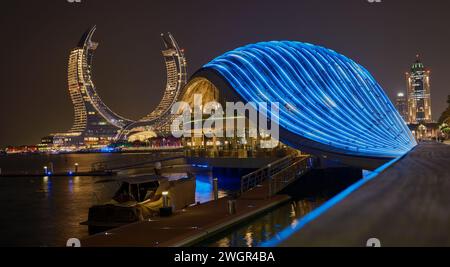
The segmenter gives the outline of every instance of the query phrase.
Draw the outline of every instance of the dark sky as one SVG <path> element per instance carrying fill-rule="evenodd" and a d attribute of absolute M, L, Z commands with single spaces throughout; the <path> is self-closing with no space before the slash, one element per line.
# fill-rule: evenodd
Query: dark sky
<path fill-rule="evenodd" d="M 432 70 L 432 99 L 434 120 L 446 108 L 446 97 L 450 92 L 449 86 L 450 60 L 450 0 L 384 0 L 380 3 L 370 3 L 366 0 L 238 0 L 217 1 L 211 0 L 84 0 L 80 3 L 69 3 L 65 0 L 10 0 L 2 1 L 0 9 L 1 40 L 0 45 L 1 61 L 0 84 L 0 148 L 10 144 L 33 144 L 49 133 L 67 130 L 71 127 L 73 112 L 66 84 L 68 54 L 89 26 L 97 24 L 97 32 L 93 40 L 100 42 L 94 61 L 94 81 L 103 100 L 114 111 L 129 118 L 138 119 L 153 109 L 161 98 L 165 83 L 165 71 L 161 54 L 160 33 L 170 31 L 186 51 L 190 74 L 215 57 L 227 51 L 249 43 L 272 40 L 294 40 L 321 45 L 346 55 L 367 68 L 392 98 L 397 92 L 406 90 L 404 74 L 419 52 L 425 64 Z"/>

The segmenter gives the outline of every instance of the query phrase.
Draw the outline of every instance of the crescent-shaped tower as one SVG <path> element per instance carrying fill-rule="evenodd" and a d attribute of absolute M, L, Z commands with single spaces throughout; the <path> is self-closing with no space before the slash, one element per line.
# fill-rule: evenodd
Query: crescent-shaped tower
<path fill-rule="evenodd" d="M 140 132 L 149 131 L 156 132 L 161 135 L 170 135 L 170 127 L 174 117 L 171 113 L 171 108 L 178 100 L 183 89 L 187 82 L 187 62 L 183 51 L 179 46 L 172 34 L 168 33 L 167 35 L 161 34 L 162 41 L 165 49 L 162 52 L 165 61 L 167 78 L 166 85 L 163 97 L 158 106 L 151 112 L 140 120 L 130 124 L 125 127 L 116 138 L 118 140 L 125 138 L 134 132 Z"/>
<path fill-rule="evenodd" d="M 120 129 L 133 122 L 132 121 L 118 115 L 111 110 L 101 99 L 97 92 L 93 79 L 93 59 L 94 53 L 98 46 L 98 43 L 92 41 L 93 34 L 95 33 L 96 27 L 94 26 L 84 33 L 77 46 L 70 53 L 68 65 L 68 88 L 74 109 L 74 122 L 72 128 L 66 133 L 59 133 L 54 135 L 54 143 L 61 145 L 72 145 L 76 146 L 90 144 L 107 144 L 111 142 Z"/>
<path fill-rule="evenodd" d="M 127 135 L 133 131 L 155 131 L 168 134 L 172 117 L 170 113 L 171 108 L 178 98 L 183 87 L 186 83 L 187 77 L 187 64 L 184 54 L 171 34 L 161 35 L 164 46 L 163 54 L 166 65 L 167 81 L 164 95 L 159 105 L 150 113 L 138 121 L 127 119 L 113 112 L 100 98 L 93 81 L 93 57 L 98 45 L 92 38 L 96 30 L 95 26 L 84 33 L 76 48 L 70 52 L 68 67 L 68 89 L 74 108 L 74 122 L 72 128 L 67 132 L 53 135 L 54 144 L 64 146 L 76 146 L 93 144 L 106 145 Z"/>

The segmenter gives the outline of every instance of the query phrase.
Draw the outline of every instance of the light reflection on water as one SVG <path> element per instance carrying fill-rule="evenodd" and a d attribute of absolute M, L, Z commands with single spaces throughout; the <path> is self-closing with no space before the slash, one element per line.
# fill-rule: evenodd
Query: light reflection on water
<path fill-rule="evenodd" d="M 35 178 L 23 177 L 0 178 L 0 208 L 2 212 L 2 217 L 0 221 L 0 246 L 63 246 L 70 237 L 82 238 L 88 235 L 87 226 L 81 226 L 80 222 L 86 221 L 89 207 L 110 198 L 118 187 L 119 183 L 108 177 L 39 177 Z M 294 226 L 300 218 L 323 203 L 326 199 L 305 199 L 289 203 L 281 206 L 260 217 L 250 221 L 201 245 L 202 246 L 229 247 L 253 247 L 273 237 L 280 231 L 290 226 Z M 234 174 L 213 174 L 209 171 L 203 170 L 196 173 L 197 182 L 196 195 L 196 202 L 205 202 L 213 199 L 213 177 L 219 177 L 219 197 L 227 196 L 227 192 L 235 190 L 239 185 L 239 178 Z M 24 168 L 29 161 L 32 166 L 38 166 L 49 159 L 40 159 L 34 156 L 30 158 L 23 158 L 20 163 Z M 88 167 L 89 162 L 84 155 L 70 155 L 67 168 L 74 162 L 82 162 Z M 9 164 L 5 159 L 0 159 L 0 164 L 4 166 Z M 86 155 L 90 158 L 99 161 L 99 156 Z M 66 160 L 57 160 L 53 158 L 54 162 L 66 162 Z M 64 166 L 55 164 L 59 169 L 64 169 Z M 18 165 L 17 159 L 14 160 L 13 166 Z M 107 159 L 112 157 L 108 154 Z"/>
<path fill-rule="evenodd" d="M 198 245 L 204 247 L 256 247 L 263 242 L 273 238 L 282 230 L 288 227 L 293 227 L 298 223 L 299 219 L 328 200 L 325 198 L 320 198 L 318 199 L 305 199 L 291 202 L 278 207 L 267 213 L 259 217 L 253 219 L 229 231 L 217 236 L 213 239 L 208 240 Z"/>
<path fill-rule="evenodd" d="M 202 173 L 197 173 L 196 176 L 196 202 L 204 203 L 209 201 L 213 199 L 214 198 L 213 181 L 213 176 L 211 172 L 204 172 Z M 221 187 L 221 184 L 219 184 L 219 198 L 221 198 L 227 196 L 227 189 L 231 191 L 231 188 L 227 188 Z M 227 179 L 226 177 L 222 177 L 222 179 Z"/>
<path fill-rule="evenodd" d="M 2 177 L 0 181 L 0 207 L 2 214 L 0 222 L 0 246 L 63 246 L 69 238 L 82 238 L 88 235 L 87 226 L 81 226 L 80 222 L 86 221 L 89 207 L 105 200 L 109 200 L 120 184 L 114 181 L 104 182 L 108 177 L 10 177 Z M 197 185 L 196 200 L 202 202 L 208 201 L 213 198 L 212 172 L 204 171 L 197 175 Z M 29 161 L 32 166 L 36 165 L 37 156 L 20 158 L 24 169 Z M 225 196 L 228 189 L 226 183 L 219 184 L 219 196 Z M 72 155 L 72 161 L 88 162 L 79 154 L 77 158 Z M 7 166 L 8 162 L 4 158 L 0 161 L 3 166 Z M 15 157 L 12 166 L 19 164 Z M 98 161 L 98 156 L 94 157 L 88 155 Z"/>
<path fill-rule="evenodd" d="M 0 178 L 0 209 L 2 209 L 2 215 L 0 231 L 0 246 L 62 246 L 66 240 L 73 237 L 80 238 L 87 236 L 88 232 L 87 226 L 80 225 L 81 221 L 86 221 L 89 207 L 109 199 L 118 188 L 119 182 L 101 182 L 106 177 L 60 177 L 16 178 Z M 196 201 L 205 202 L 211 200 L 213 196 L 212 174 L 203 173 L 197 182 Z M 220 190 L 220 196 L 226 196 L 226 190 Z"/>

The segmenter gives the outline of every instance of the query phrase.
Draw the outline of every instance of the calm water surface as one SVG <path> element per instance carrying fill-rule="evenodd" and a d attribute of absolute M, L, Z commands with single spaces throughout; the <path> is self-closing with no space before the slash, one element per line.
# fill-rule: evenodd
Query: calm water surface
<path fill-rule="evenodd" d="M 0 207 L 1 211 L 0 230 L 0 246 L 64 246 L 69 238 L 82 238 L 88 235 L 87 226 L 81 226 L 80 222 L 86 221 L 89 207 L 105 200 L 109 200 L 120 184 L 115 181 L 105 182 L 105 179 L 113 180 L 109 177 L 21 177 L 9 178 L 0 178 Z M 279 232 L 287 227 L 294 226 L 298 220 L 333 196 L 321 193 L 318 197 L 305 197 L 280 206 L 258 217 L 243 223 L 230 230 L 200 244 L 204 247 L 254 247 L 276 236 Z M 89 169 L 92 163 L 102 161 L 130 163 L 140 162 L 150 156 L 145 154 L 82 154 L 78 155 L 57 155 L 47 156 L 43 155 L 23 156 L 0 156 L 0 166 L 3 172 L 37 171 L 52 161 L 56 171 L 69 171 L 76 162 L 85 170 Z M 196 201 L 205 202 L 213 199 L 213 177 L 219 177 L 220 196 L 224 196 L 231 191 L 239 187 L 239 176 L 235 174 L 213 173 L 206 169 L 190 170 L 195 173 L 197 179 L 196 194 Z M 138 173 L 145 170 L 133 170 L 126 175 Z"/>
<path fill-rule="evenodd" d="M 328 198 L 315 198 L 313 199 L 306 199 L 294 201 L 288 203 L 275 208 L 272 210 L 262 215 L 243 223 L 239 226 L 235 227 L 228 231 L 203 242 L 197 246 L 204 247 L 258 247 L 260 244 L 273 238 L 281 231 L 288 227 L 295 226 L 301 218 L 325 202 Z"/>
<path fill-rule="evenodd" d="M 80 238 L 87 236 L 88 232 L 87 226 L 81 226 L 80 222 L 86 221 L 89 207 L 101 201 L 109 199 L 118 187 L 118 182 L 102 182 L 111 177 L 14 177 L 2 177 L 0 181 L 0 208 L 1 212 L 0 229 L 0 246 L 63 246 L 68 239 L 73 237 Z M 79 163 L 83 168 L 88 169 L 92 163 L 102 161 L 115 161 L 132 162 L 141 161 L 148 155 L 98 154 L 82 154 L 78 155 L 54 155 L 50 156 L 44 155 L 20 156 L 0 156 L 0 166 L 3 172 L 16 172 L 26 170 L 32 171 L 39 170 L 50 161 L 54 163 L 55 171 L 65 171 L 70 169 L 75 163 Z M 196 200 L 204 203 L 213 197 L 212 173 L 207 170 L 196 172 L 197 183 Z M 221 189 L 220 193 L 223 197 L 233 184 L 227 182 L 218 184 Z"/>
<path fill-rule="evenodd" d="M 314 171 L 303 178 L 315 180 L 315 184 L 325 185 L 321 187 L 308 187 L 307 183 L 295 183 L 290 187 L 293 187 L 290 194 L 295 200 L 275 208 L 261 215 L 242 223 L 226 232 L 205 241 L 197 245 L 203 247 L 256 247 L 267 241 L 277 237 L 278 233 L 289 227 L 295 228 L 300 219 L 323 204 L 337 194 L 361 178 L 358 174 L 349 175 L 348 173 L 340 174 L 337 172 L 326 174 Z M 363 171 L 362 177 L 369 175 L 370 171 Z"/>

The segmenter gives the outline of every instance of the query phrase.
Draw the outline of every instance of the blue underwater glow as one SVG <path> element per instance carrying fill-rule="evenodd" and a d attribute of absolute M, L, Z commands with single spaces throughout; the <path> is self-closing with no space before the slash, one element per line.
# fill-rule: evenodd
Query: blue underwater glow
<path fill-rule="evenodd" d="M 116 149 L 112 147 L 106 146 L 108 147 L 104 147 L 100 149 L 100 152 L 103 153 L 111 153 L 116 152 Z"/>
<path fill-rule="evenodd" d="M 417 145 L 411 132 L 381 87 L 366 69 L 348 58 L 329 49 L 305 43 L 286 41 L 272 41 L 248 45 L 226 53 L 205 65 L 203 69 L 213 69 L 223 77 L 246 102 L 278 102 L 280 106 L 280 126 L 294 135 L 319 143 L 347 154 L 391 158 L 401 156 Z"/>

